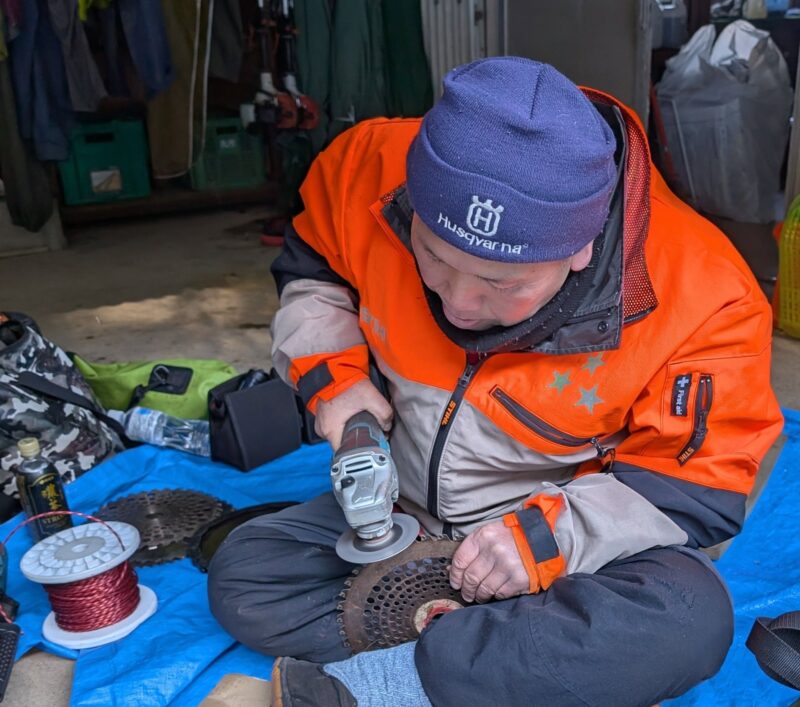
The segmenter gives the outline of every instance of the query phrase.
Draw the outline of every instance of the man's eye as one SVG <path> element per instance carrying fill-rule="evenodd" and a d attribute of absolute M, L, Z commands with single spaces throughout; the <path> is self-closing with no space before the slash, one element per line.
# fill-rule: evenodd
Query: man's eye
<path fill-rule="evenodd" d="M 492 279 L 480 278 L 485 282 L 491 286 L 494 290 L 507 292 L 515 289 L 519 286 L 515 284 L 507 285 L 509 284 L 499 282 Z"/>
<path fill-rule="evenodd" d="M 435 263 L 440 263 L 442 262 L 440 258 L 439 258 L 430 251 L 427 251 L 427 254 L 430 260 Z"/>

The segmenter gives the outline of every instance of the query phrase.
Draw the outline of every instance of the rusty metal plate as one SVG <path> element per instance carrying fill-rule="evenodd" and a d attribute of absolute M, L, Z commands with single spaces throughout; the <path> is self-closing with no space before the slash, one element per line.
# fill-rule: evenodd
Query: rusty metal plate
<path fill-rule="evenodd" d="M 345 583 L 345 589 L 341 595 L 339 621 L 342 634 L 354 652 L 358 652 L 391 647 L 416 639 L 424 628 L 443 614 L 462 607 L 466 604 L 459 592 L 451 588 L 449 582 L 449 568 L 453 556 L 460 542 L 441 539 L 421 539 L 399 554 L 389 559 L 360 567 Z"/>

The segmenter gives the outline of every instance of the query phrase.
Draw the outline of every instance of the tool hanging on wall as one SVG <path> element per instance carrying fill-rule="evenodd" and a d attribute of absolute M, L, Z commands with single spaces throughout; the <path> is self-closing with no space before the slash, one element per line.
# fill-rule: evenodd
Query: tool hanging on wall
<path fill-rule="evenodd" d="M 294 0 L 271 0 L 269 13 L 271 20 L 275 27 L 275 32 L 277 39 L 277 68 L 282 86 L 293 97 L 297 110 L 297 130 L 313 130 L 319 124 L 319 107 L 314 100 L 300 91 L 297 84 L 296 26 L 294 20 Z"/>
<path fill-rule="evenodd" d="M 253 24 L 259 43 L 261 69 L 259 81 L 260 86 L 252 101 L 241 106 L 240 113 L 243 124 L 249 129 L 286 130 L 293 129 L 310 130 L 316 127 L 319 121 L 319 108 L 314 100 L 300 91 L 297 84 L 295 39 L 296 29 L 293 16 L 294 9 L 292 0 L 258 0 L 258 16 Z"/>
<path fill-rule="evenodd" d="M 240 106 L 240 115 L 243 125 L 250 131 L 263 131 L 269 144 L 275 144 L 277 133 L 291 131 L 311 131 L 319 125 L 320 111 L 317 102 L 299 90 L 297 79 L 296 31 L 293 0 L 258 0 L 258 14 L 252 25 L 258 40 L 260 53 L 260 63 L 259 88 L 252 101 Z M 261 241 L 264 246 L 282 246 L 283 232 L 289 218 L 287 214 L 263 221 Z"/>

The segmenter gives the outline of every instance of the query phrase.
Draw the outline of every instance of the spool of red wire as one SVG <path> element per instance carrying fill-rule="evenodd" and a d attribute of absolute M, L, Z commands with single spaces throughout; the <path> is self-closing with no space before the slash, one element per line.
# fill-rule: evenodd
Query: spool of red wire
<path fill-rule="evenodd" d="M 61 531 L 42 540 L 26 552 L 20 563 L 21 571 L 29 580 L 41 584 L 48 594 L 53 611 L 44 620 L 43 635 L 49 641 L 70 648 L 85 648 L 94 647 L 117 640 L 128 634 L 156 611 L 157 600 L 152 590 L 138 583 L 137 575 L 127 560 L 138 549 L 140 537 L 136 528 L 126 523 L 110 521 L 101 523 L 88 523 Z"/>

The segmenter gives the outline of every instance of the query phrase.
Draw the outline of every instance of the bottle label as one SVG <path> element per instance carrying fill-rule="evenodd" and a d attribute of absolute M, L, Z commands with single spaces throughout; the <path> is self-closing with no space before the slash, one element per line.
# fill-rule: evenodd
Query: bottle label
<path fill-rule="evenodd" d="M 23 505 L 31 516 L 52 511 L 58 511 L 69 510 L 60 478 L 57 473 L 46 473 L 27 484 L 23 484 L 20 490 L 20 495 L 25 494 L 26 501 Z M 72 517 L 67 514 L 40 518 L 34 521 L 34 535 L 37 541 L 72 526 Z"/>

